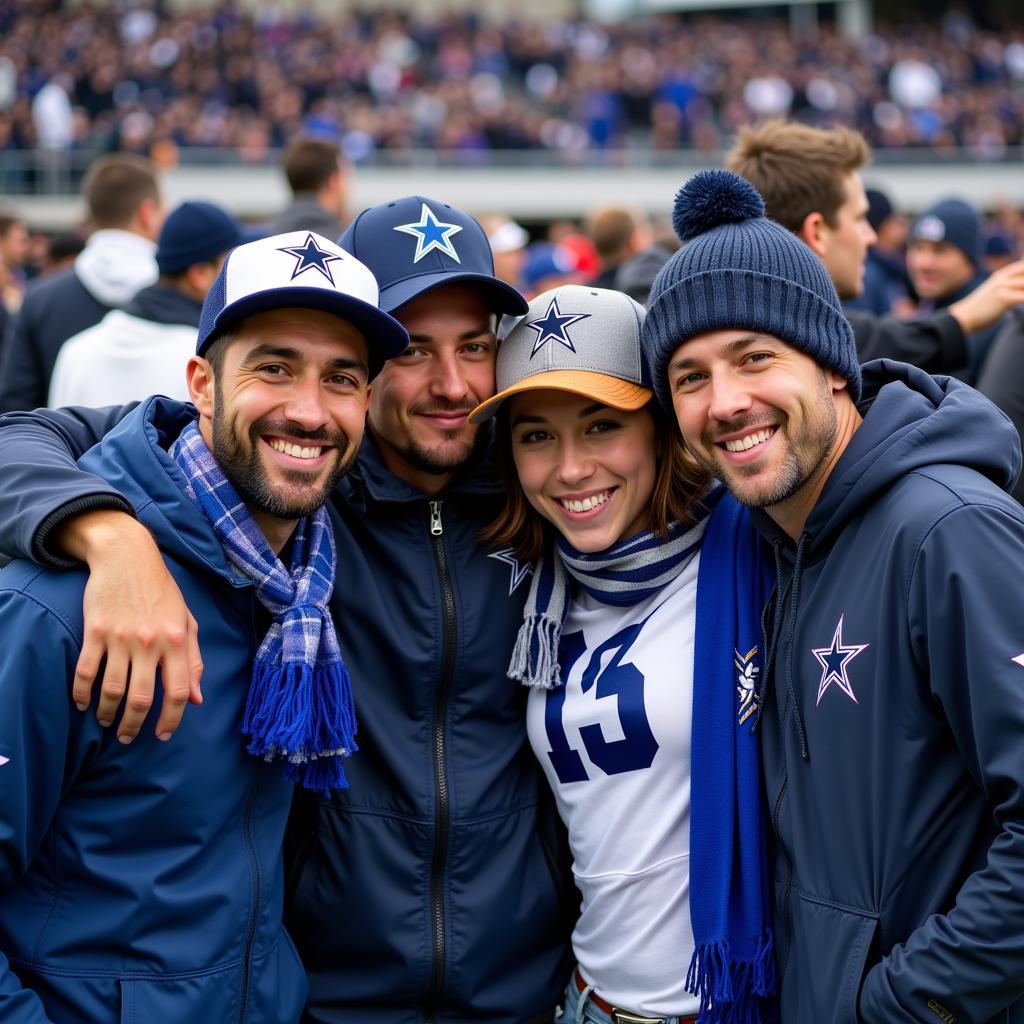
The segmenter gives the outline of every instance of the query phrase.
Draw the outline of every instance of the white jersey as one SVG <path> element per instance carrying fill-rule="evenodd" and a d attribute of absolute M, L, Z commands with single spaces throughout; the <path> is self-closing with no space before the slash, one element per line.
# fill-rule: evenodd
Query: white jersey
<path fill-rule="evenodd" d="M 689 909 L 689 852 L 691 720 L 698 553 L 668 586 L 641 604 L 623 608 L 607 606 L 577 591 L 565 622 L 560 649 L 564 686 L 554 691 L 532 690 L 528 702 L 528 736 L 556 797 L 562 819 L 567 825 L 582 908 L 573 936 L 573 949 L 584 977 L 609 1003 L 650 1016 L 695 1015 L 700 1001 L 683 987 L 694 948 Z"/>

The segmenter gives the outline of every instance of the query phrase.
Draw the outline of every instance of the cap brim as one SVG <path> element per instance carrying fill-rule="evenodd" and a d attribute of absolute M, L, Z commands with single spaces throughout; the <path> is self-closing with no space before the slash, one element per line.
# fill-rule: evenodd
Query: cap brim
<path fill-rule="evenodd" d="M 381 308 L 391 312 L 421 295 L 436 288 L 451 284 L 463 284 L 473 286 L 485 296 L 494 313 L 524 314 L 528 308 L 528 302 L 516 289 L 497 278 L 471 272 L 461 273 L 445 272 L 427 273 L 407 278 L 382 289 L 380 293 Z"/>
<path fill-rule="evenodd" d="M 204 343 L 204 349 L 211 339 L 242 319 L 261 312 L 285 308 L 306 308 L 319 310 L 336 315 L 361 331 L 367 344 L 369 377 L 374 377 L 381 369 L 385 361 L 403 352 L 408 346 L 409 338 L 405 328 L 388 313 L 357 298 L 320 288 L 291 287 L 271 289 L 250 294 L 226 307 L 217 318 L 214 329 Z"/>
<path fill-rule="evenodd" d="M 513 395 L 527 391 L 547 389 L 568 392 L 600 402 L 611 407 L 625 411 L 634 411 L 646 405 L 654 397 L 651 390 L 620 378 L 592 371 L 574 370 L 551 370 L 530 375 L 477 406 L 467 417 L 471 423 L 480 423 L 492 417 L 503 402 Z"/>

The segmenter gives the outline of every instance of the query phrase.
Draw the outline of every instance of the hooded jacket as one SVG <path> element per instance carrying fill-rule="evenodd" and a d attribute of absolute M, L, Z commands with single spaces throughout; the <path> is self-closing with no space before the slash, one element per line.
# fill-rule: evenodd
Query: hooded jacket
<path fill-rule="evenodd" d="M 179 485 L 180 473 L 164 449 L 194 413 L 189 406 L 153 398 L 138 408 L 81 462 L 82 468 L 110 482 L 134 503 L 140 520 L 151 530 L 177 583 L 202 624 L 205 708 L 182 723 L 172 743 L 162 743 L 147 729 L 128 748 L 71 703 L 71 683 L 82 640 L 83 572 L 59 573 L 19 560 L 0 573 L 0 617 L 7 640 L 0 652 L 0 905 L 0 1019 L 7 1024 L 90 1024 L 117 1020 L 188 1024 L 198 1021 L 279 1024 L 299 1021 L 308 986 L 301 965 L 281 923 L 283 887 L 282 841 L 292 790 L 279 767 L 246 754 L 241 724 L 255 652 L 266 625 L 251 584 L 232 573 L 213 530 Z"/>
<path fill-rule="evenodd" d="M 38 407 L 46 404 L 51 374 L 59 351 L 65 340 L 99 322 L 110 309 L 122 307 L 141 289 L 155 282 L 158 276 L 154 243 L 127 231 L 107 229 L 94 232 L 73 267 L 43 277 L 29 287 L 21 307 L 7 328 L 0 366 L 0 412 Z"/>
<path fill-rule="evenodd" d="M 1020 450 L 1013 427 L 993 405 L 954 378 L 933 378 L 905 364 L 880 361 L 864 367 L 864 418 L 836 465 L 795 546 L 761 510 L 751 516 L 774 548 L 780 581 L 766 615 L 770 676 L 761 722 L 766 787 L 776 843 L 776 933 L 783 1019 L 787 1024 L 1024 1021 L 1024 662 L 1024 511 L 1005 492 L 1020 470 Z"/>
<path fill-rule="evenodd" d="M 465 1021 L 518 1024 L 551 1014 L 571 972 L 569 940 L 578 901 L 557 811 L 526 741 L 525 691 L 505 676 L 529 583 L 529 569 L 506 552 L 487 550 L 478 537 L 505 499 L 499 485 L 479 463 L 433 500 L 391 474 L 369 436 L 352 471 L 341 481 L 330 502 L 340 576 L 331 606 L 355 694 L 359 751 L 345 764 L 350 787 L 326 799 L 299 797 L 289 826 L 288 923 L 311 979 L 307 1021 L 337 1024 L 438 1024 Z M 45 544 L 52 531 L 75 512 L 96 508 L 133 509 L 109 482 L 79 474 L 68 454 L 88 447 L 122 415 L 118 410 L 58 410 L 41 419 L 13 415 L 0 454 L 8 486 L 0 493 L 0 547 L 62 566 Z M 187 710 L 185 720 L 208 711 L 209 696 L 201 708 Z"/>
<path fill-rule="evenodd" d="M 186 364 L 195 351 L 202 304 L 171 285 L 159 281 L 137 294 L 123 310 L 112 310 L 98 323 L 68 339 L 58 352 L 50 383 L 48 406 L 53 407 L 82 405 L 95 407 L 125 403 L 159 393 L 181 401 L 188 401 L 185 373 Z"/>

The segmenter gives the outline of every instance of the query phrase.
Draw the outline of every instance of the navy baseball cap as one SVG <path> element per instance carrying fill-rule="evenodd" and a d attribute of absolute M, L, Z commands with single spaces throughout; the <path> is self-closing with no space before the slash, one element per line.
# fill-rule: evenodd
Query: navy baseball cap
<path fill-rule="evenodd" d="M 202 307 L 196 352 L 200 354 L 225 330 L 250 315 L 275 309 L 296 307 L 322 310 L 347 321 L 362 332 L 367 343 L 370 377 L 378 373 L 385 361 L 406 349 L 410 338 L 401 324 L 379 307 L 379 288 L 373 274 L 363 263 L 321 235 L 303 230 L 270 236 L 238 246 L 229 252 L 219 275 L 207 295 Z"/>
<path fill-rule="evenodd" d="M 466 283 L 480 289 L 495 313 L 523 314 L 527 308 L 526 300 L 511 286 L 495 277 L 491 250 L 485 231 L 474 218 L 449 205 L 417 195 L 378 205 L 362 212 L 345 231 L 337 243 L 371 269 L 380 284 L 380 308 L 391 312 L 425 292 L 445 284 Z"/>

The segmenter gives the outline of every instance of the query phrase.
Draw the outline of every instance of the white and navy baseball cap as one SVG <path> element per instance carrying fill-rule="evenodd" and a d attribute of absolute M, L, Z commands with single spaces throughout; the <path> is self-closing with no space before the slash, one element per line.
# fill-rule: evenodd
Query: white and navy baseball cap
<path fill-rule="evenodd" d="M 620 410 L 636 410 L 649 403 L 653 394 L 639 336 L 646 312 L 640 304 L 622 292 L 581 285 L 565 285 L 545 292 L 531 300 L 527 312 L 500 342 L 496 365 L 497 393 L 471 412 L 468 419 L 475 424 L 490 418 L 511 395 L 534 389 L 553 389 L 578 394 Z"/>
<path fill-rule="evenodd" d="M 381 369 L 384 361 L 402 352 L 409 344 L 408 334 L 399 322 L 381 309 L 378 284 L 372 272 L 356 258 L 319 234 L 303 230 L 270 236 L 238 246 L 229 253 L 219 275 L 209 291 L 202 307 L 196 352 L 200 354 L 226 329 L 248 316 L 275 309 L 294 307 L 316 309 L 338 316 L 361 331 L 366 340 L 371 378 Z"/>
<path fill-rule="evenodd" d="M 492 252 L 485 231 L 473 217 L 447 204 L 416 195 L 378 205 L 362 212 L 339 238 L 339 245 L 369 267 L 380 283 L 380 307 L 391 312 L 427 291 L 447 284 L 464 283 L 474 286 L 484 295 L 495 313 L 522 314 L 526 308 L 526 301 L 516 289 L 495 277 Z"/>

